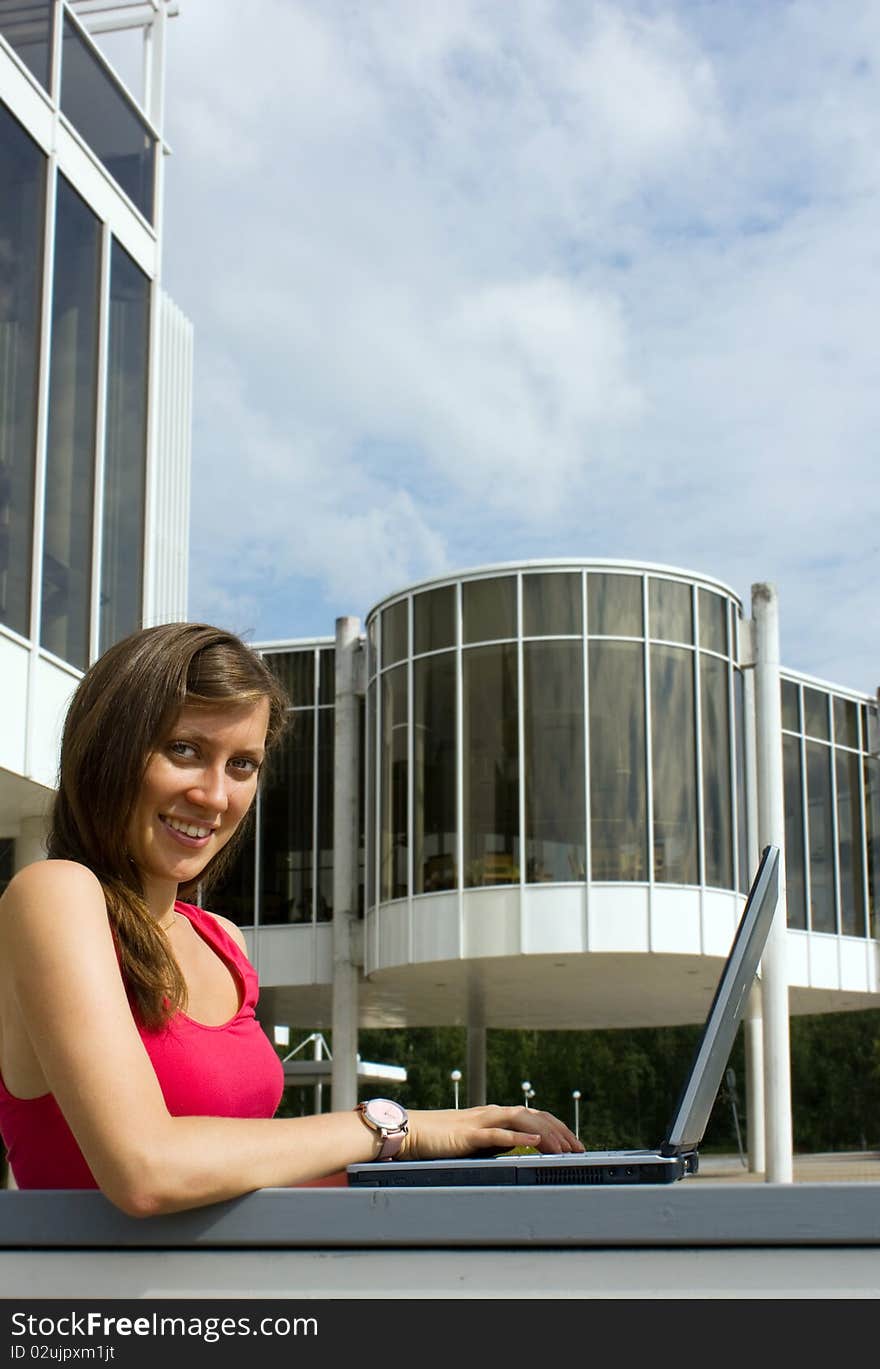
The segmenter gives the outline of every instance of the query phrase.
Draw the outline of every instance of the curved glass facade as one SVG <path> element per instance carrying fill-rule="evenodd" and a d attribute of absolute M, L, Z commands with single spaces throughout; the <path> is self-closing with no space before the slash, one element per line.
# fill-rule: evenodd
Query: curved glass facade
<path fill-rule="evenodd" d="M 407 591 L 373 609 L 365 624 L 366 691 L 360 723 L 362 820 L 360 910 L 425 895 L 554 884 L 677 886 L 744 893 L 751 877 L 747 834 L 746 689 L 737 654 L 741 605 L 725 586 L 680 572 L 590 562 L 477 572 Z M 877 704 L 789 672 L 781 673 L 788 921 L 792 929 L 876 938 L 880 892 L 880 721 Z M 261 649 L 293 698 L 293 726 L 262 789 L 249 841 L 213 903 L 243 925 L 321 922 L 332 917 L 334 647 L 327 640 Z"/>
<path fill-rule="evenodd" d="M 744 890 L 748 884 L 744 806 L 736 780 L 744 774 L 743 686 L 735 655 L 740 601 L 725 587 L 673 571 L 564 563 L 478 573 L 408 592 L 378 606 L 367 618 L 368 660 L 368 906 L 414 895 L 506 885 L 584 882 L 657 882 Z"/>

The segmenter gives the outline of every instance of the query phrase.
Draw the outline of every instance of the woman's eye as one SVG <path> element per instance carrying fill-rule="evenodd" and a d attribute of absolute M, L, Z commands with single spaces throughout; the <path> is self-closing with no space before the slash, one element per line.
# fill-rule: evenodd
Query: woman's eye
<path fill-rule="evenodd" d="M 195 755 L 195 748 L 190 744 L 180 741 L 173 741 L 168 744 L 168 751 L 174 756 L 180 758 L 187 759 Z"/>
<path fill-rule="evenodd" d="M 230 761 L 230 767 L 237 773 L 245 776 L 249 776 L 256 773 L 259 769 L 259 765 L 255 760 L 245 757 L 239 757 Z"/>

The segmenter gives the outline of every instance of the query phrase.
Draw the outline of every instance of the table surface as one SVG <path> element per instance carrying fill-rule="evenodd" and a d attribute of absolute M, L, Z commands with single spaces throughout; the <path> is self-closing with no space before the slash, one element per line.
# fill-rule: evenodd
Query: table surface
<path fill-rule="evenodd" d="M 880 1297 L 880 1183 L 733 1184 L 684 1180 L 678 1184 L 625 1188 L 356 1190 L 334 1189 L 265 1189 L 239 1199 L 175 1215 L 141 1220 L 126 1217 L 97 1192 L 0 1192 L 0 1280 L 5 1296 L 179 1297 L 184 1296 L 305 1297 Z"/>

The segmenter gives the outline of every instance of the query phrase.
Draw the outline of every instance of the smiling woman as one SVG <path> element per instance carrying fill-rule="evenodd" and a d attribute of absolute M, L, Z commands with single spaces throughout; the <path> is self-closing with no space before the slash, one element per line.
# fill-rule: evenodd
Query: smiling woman
<path fill-rule="evenodd" d="M 144 1021 L 156 1027 L 186 1001 L 186 988 L 178 979 L 174 958 L 156 928 L 167 920 L 179 891 L 185 895 L 211 885 L 233 855 L 243 820 L 254 799 L 260 763 L 285 729 L 287 697 L 260 657 L 233 635 L 203 624 L 169 624 L 135 633 L 107 651 L 84 677 L 70 706 L 63 733 L 59 783 L 48 843 L 49 857 L 83 863 L 100 880 L 129 990 Z M 189 838 L 171 825 L 211 828 L 203 838 Z"/>
<path fill-rule="evenodd" d="M 297 1118 L 275 1118 L 284 1083 L 280 1061 L 255 1017 L 258 983 L 242 934 L 231 922 L 183 900 L 216 880 L 230 859 L 254 800 L 264 759 L 283 732 L 288 700 L 261 658 L 234 635 L 203 624 L 170 624 L 137 632 L 108 650 L 88 671 L 76 690 L 64 727 L 59 782 L 48 843 L 49 860 L 28 866 L 14 877 L 0 900 L 0 1131 L 20 1188 L 99 1188 L 125 1211 L 138 1217 L 203 1205 L 261 1188 L 305 1184 L 341 1174 L 348 1164 L 402 1153 L 417 1158 L 466 1155 L 475 1150 L 527 1141 L 553 1153 L 583 1148 L 559 1120 L 533 1109 L 489 1107 L 408 1114 L 395 1103 L 398 1126 L 376 1125 L 368 1108 Z"/>

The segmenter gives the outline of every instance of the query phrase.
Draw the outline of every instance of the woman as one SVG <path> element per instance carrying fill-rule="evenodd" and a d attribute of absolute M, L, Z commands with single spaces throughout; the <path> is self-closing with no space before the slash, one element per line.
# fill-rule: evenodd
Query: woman
<path fill-rule="evenodd" d="M 182 900 L 217 876 L 230 858 L 254 800 L 264 759 L 284 728 L 286 698 L 260 657 L 236 636 L 203 624 L 170 624 L 137 632 L 106 652 L 79 683 L 67 716 L 46 860 L 16 874 L 0 901 L 0 1129 L 16 1181 L 21 1188 L 99 1188 L 130 1216 L 168 1213 L 231 1198 L 259 1188 L 309 1183 L 393 1151 L 413 1159 L 451 1156 L 526 1143 L 555 1154 L 584 1148 L 563 1123 L 535 1109 L 494 1107 L 409 1113 L 408 1128 L 388 1140 L 359 1109 L 291 1119 L 274 1118 L 284 1085 L 280 1062 L 254 1015 L 258 985 L 237 926 Z"/>

